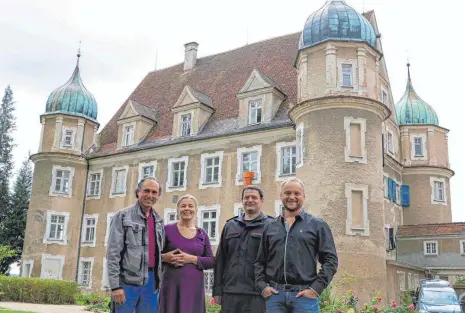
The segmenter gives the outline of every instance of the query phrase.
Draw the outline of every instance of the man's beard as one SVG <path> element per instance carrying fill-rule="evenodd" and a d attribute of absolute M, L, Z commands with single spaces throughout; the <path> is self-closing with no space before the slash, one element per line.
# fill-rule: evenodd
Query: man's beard
<path fill-rule="evenodd" d="M 290 212 L 295 212 L 301 208 L 302 207 L 297 204 L 295 208 L 289 208 L 288 206 L 284 205 L 285 210 L 289 211 Z"/>

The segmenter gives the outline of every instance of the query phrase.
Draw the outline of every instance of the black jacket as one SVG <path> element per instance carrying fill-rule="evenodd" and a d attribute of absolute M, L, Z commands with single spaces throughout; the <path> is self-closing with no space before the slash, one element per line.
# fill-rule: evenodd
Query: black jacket
<path fill-rule="evenodd" d="M 262 213 L 247 225 L 244 221 L 243 216 L 237 216 L 227 221 L 223 229 L 220 242 L 216 253 L 214 273 L 214 282 L 212 292 L 213 296 L 221 296 L 225 293 L 260 295 L 260 291 L 255 286 L 253 261 L 255 261 L 258 251 L 262 234 L 265 224 L 275 219 Z"/>
<path fill-rule="evenodd" d="M 308 286 L 319 294 L 328 286 L 337 270 L 338 260 L 332 233 L 326 222 L 302 210 L 296 218 L 288 233 L 282 216 L 278 217 L 264 228 L 260 249 L 254 265 L 255 269 L 256 286 L 262 292 L 271 281 L 279 284 L 300 285 Z M 317 261 L 323 266 L 317 274 Z"/>

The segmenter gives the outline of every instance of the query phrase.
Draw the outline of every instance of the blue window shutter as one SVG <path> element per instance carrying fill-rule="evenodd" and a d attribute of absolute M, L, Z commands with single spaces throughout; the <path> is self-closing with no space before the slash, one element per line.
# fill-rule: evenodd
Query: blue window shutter
<path fill-rule="evenodd" d="M 392 199 L 392 197 L 393 191 L 392 193 L 393 180 L 389 178 L 388 179 L 388 198 L 391 199 Z"/>
<path fill-rule="evenodd" d="M 401 185 L 401 205 L 406 207 L 410 206 L 410 192 L 409 185 Z"/>

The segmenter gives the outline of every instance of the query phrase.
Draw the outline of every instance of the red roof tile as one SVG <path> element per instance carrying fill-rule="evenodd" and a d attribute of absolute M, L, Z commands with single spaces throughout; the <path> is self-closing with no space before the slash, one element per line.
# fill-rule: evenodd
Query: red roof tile
<path fill-rule="evenodd" d="M 300 33 L 295 33 L 252 44 L 230 51 L 198 59 L 194 69 L 185 73 L 182 64 L 148 73 L 147 75 L 128 98 L 159 112 L 160 119 L 158 125 L 145 142 L 155 141 L 159 138 L 165 138 L 171 136 L 173 115 L 171 109 L 180 95 L 184 87 L 188 85 L 210 97 L 215 111 L 209 122 L 237 117 L 239 109 L 236 94 L 245 83 L 253 70 L 257 69 L 275 82 L 278 88 L 287 95 L 287 100 L 295 104 L 297 89 L 297 73 L 293 65 L 297 52 Z M 100 141 L 102 148 L 111 150 L 117 140 L 117 126 L 116 121 L 121 114 L 128 100 L 126 100 L 106 126 L 102 129 Z"/>
<path fill-rule="evenodd" d="M 419 236 L 430 235 L 440 235 L 461 234 L 465 234 L 465 222 L 458 222 L 454 223 L 446 223 L 432 224 L 410 225 L 403 225 L 398 228 L 398 236 L 401 237 Z"/>

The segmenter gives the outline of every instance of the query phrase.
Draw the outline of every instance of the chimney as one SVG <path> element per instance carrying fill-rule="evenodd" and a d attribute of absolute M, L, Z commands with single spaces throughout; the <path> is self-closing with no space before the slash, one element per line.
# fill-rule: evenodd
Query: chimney
<path fill-rule="evenodd" d="M 196 63 L 198 46 L 198 43 L 194 42 L 189 42 L 191 43 L 187 43 L 183 46 L 185 47 L 185 51 L 184 70 L 187 71 L 193 69 Z"/>

